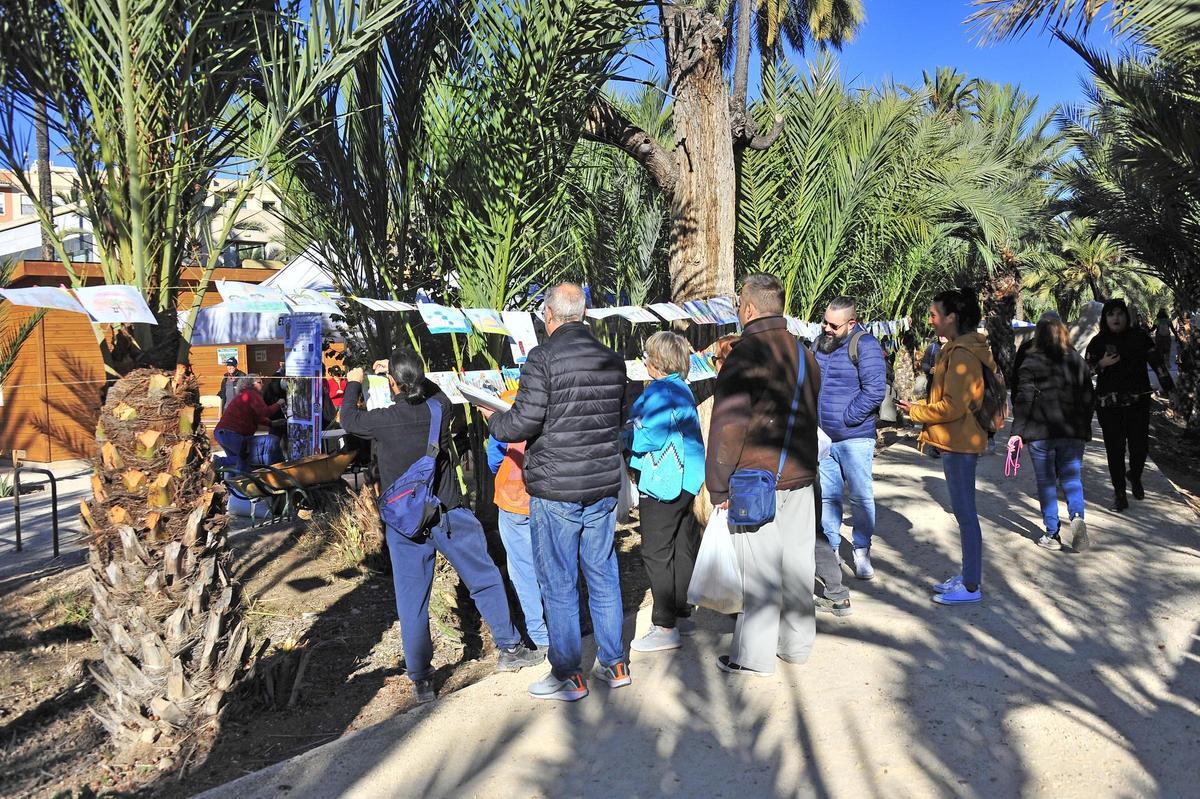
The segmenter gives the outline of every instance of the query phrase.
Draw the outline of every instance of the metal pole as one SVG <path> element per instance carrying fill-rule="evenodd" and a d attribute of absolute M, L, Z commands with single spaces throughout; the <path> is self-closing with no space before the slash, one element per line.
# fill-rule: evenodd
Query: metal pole
<path fill-rule="evenodd" d="M 22 552 L 22 546 L 20 512 L 20 468 L 14 465 L 13 476 L 13 489 L 15 532 L 16 552 Z"/>

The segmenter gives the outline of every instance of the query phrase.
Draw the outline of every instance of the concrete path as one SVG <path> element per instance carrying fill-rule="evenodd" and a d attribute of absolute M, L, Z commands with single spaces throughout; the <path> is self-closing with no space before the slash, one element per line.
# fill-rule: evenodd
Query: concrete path
<path fill-rule="evenodd" d="M 1196 519 L 1155 469 L 1145 477 L 1150 497 L 1121 516 L 1102 510 L 1109 497 L 1100 442 L 1088 447 L 1085 479 L 1094 549 L 1084 554 L 1047 552 L 1034 545 L 1040 525 L 1028 461 L 1016 480 L 1002 477 L 1002 455 L 981 460 L 979 498 L 985 538 L 985 602 L 974 607 L 944 608 L 931 603 L 927 586 L 958 569 L 958 543 L 939 464 L 902 445 L 888 450 L 877 462 L 879 518 L 875 582 L 852 581 L 854 615 L 843 620 L 819 614 L 817 645 L 807 665 L 781 667 L 769 680 L 733 677 L 716 670 L 715 659 L 729 644 L 731 621 L 704 611 L 699 634 L 675 652 L 632 656 L 633 686 L 613 691 L 593 680 L 591 696 L 575 705 L 528 700 L 524 689 L 542 670 L 494 676 L 429 705 L 206 793 L 205 797 L 587 797 L 843 797 L 1179 797 L 1196 795 L 1200 749 L 1200 560 Z M 648 607 L 627 625 L 627 637 L 648 625 Z"/>
<path fill-rule="evenodd" d="M 52 542 L 52 503 L 49 482 L 43 474 L 21 472 L 22 484 L 45 486 L 42 491 L 22 495 L 20 505 L 22 549 L 16 552 L 16 515 L 12 497 L 0 499 L 0 594 L 20 584 L 85 562 L 87 549 L 84 527 L 79 511 L 79 499 L 91 497 L 91 463 L 80 460 L 69 460 L 51 464 L 31 463 L 26 465 L 49 469 L 55 475 L 57 483 L 60 555 L 54 558 Z M 0 474 L 11 480 L 11 469 L 0 467 Z"/>

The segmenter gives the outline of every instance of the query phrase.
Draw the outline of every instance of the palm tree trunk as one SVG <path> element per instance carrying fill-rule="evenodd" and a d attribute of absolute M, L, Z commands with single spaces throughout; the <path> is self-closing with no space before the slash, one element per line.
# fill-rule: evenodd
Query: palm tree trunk
<path fill-rule="evenodd" d="M 207 742 L 215 726 L 223 697 L 241 671 L 249 637 L 227 568 L 223 490 L 215 481 L 206 432 L 200 424 L 199 387 L 196 378 L 141 368 L 117 380 L 107 393 L 97 431 L 99 451 L 92 480 L 93 499 L 81 502 L 81 512 L 94 537 L 90 555 L 93 598 L 92 633 L 101 646 L 101 659 L 91 670 L 106 699 L 97 714 L 128 762 L 151 760 L 166 770 L 179 763 L 184 741 Z"/>
<path fill-rule="evenodd" d="M 734 241 L 736 229 L 736 183 L 729 95 L 722 64 L 725 31 L 719 18 L 689 6 L 663 5 L 661 25 L 666 35 L 668 77 L 674 93 L 673 114 L 677 178 L 671 204 L 670 274 L 672 299 L 678 300 L 734 294 Z"/>
<path fill-rule="evenodd" d="M 996 274 L 989 279 L 983 295 L 982 307 L 985 327 L 993 356 L 1001 373 L 1011 384 L 1012 376 L 1012 369 L 1015 359 L 1015 337 L 1012 326 L 1020 291 L 1020 278 L 1014 269 L 1008 268 Z"/>
<path fill-rule="evenodd" d="M 39 202 L 53 221 L 52 188 L 50 161 L 49 125 L 47 101 L 45 97 L 38 97 L 35 106 L 35 129 L 37 156 Z M 53 246 L 49 232 L 43 227 L 41 233 L 41 260 L 50 260 L 53 256 Z"/>

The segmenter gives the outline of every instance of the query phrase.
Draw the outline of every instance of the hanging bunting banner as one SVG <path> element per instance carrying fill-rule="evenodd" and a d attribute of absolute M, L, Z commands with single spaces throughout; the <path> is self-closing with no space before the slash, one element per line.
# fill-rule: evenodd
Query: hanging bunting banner
<path fill-rule="evenodd" d="M 691 318 L 689 313 L 682 307 L 674 303 L 656 303 L 646 306 L 663 319 L 668 322 L 686 320 Z"/>
<path fill-rule="evenodd" d="M 341 310 L 335 301 L 328 295 L 314 289 L 303 288 L 285 292 L 286 301 L 293 313 L 341 314 Z"/>
<path fill-rule="evenodd" d="M 216 280 L 217 289 L 224 301 L 229 304 L 228 311 L 238 313 L 287 313 L 289 309 L 283 292 L 277 288 L 241 282 Z"/>
<path fill-rule="evenodd" d="M 64 288 L 43 286 L 39 287 L 0 289 L 0 296 L 13 304 L 26 307 L 47 308 L 84 314 L 88 313 L 78 300 Z"/>
<path fill-rule="evenodd" d="M 462 310 L 469 320 L 473 328 L 478 332 L 486 334 L 508 335 L 509 331 L 502 321 L 500 314 L 496 310 L 483 308 L 467 308 Z"/>
<path fill-rule="evenodd" d="M 513 359 L 516 364 L 523 364 L 527 358 L 529 351 L 538 345 L 538 341 L 531 314 L 524 311 L 502 311 L 502 320 L 508 332 Z"/>
<path fill-rule="evenodd" d="M 383 312 L 403 312 L 417 310 L 416 306 L 408 303 L 394 300 L 383 300 L 371 298 L 353 297 L 357 302 L 372 310 Z"/>
<path fill-rule="evenodd" d="M 108 285 L 78 288 L 75 292 L 80 302 L 95 322 L 126 324 L 157 324 L 157 320 L 149 308 L 142 294 L 134 286 L 120 285 Z"/>
<path fill-rule="evenodd" d="M 738 324 L 739 322 L 733 299 L 726 297 L 717 297 L 708 300 L 708 305 L 710 312 L 716 320 L 718 324 Z"/>
<path fill-rule="evenodd" d="M 702 300 L 694 300 L 683 303 L 683 307 L 687 310 L 690 319 L 700 324 L 717 324 L 717 321 L 713 315 L 706 302 Z"/>
<path fill-rule="evenodd" d="M 430 333 L 436 334 L 457 333 L 467 334 L 471 333 L 471 328 L 465 316 L 461 310 L 432 303 L 422 303 L 417 306 L 421 316 L 427 325 Z"/>

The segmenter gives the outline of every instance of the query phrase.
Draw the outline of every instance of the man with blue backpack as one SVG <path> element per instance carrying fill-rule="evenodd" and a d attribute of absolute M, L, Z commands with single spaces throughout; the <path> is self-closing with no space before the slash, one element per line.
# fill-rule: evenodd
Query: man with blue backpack
<path fill-rule="evenodd" d="M 358 408 L 362 393 L 363 369 L 350 370 L 341 413 L 342 424 L 346 432 L 375 441 L 381 487 L 380 511 L 391 562 L 406 667 L 419 703 L 436 699 L 431 661 L 433 650 L 429 627 L 429 607 L 436 552 L 441 552 L 459 574 L 491 632 L 500 652 L 497 670 L 514 671 L 543 662 L 545 653 L 527 649 L 512 621 L 502 576 L 488 553 L 484 530 L 463 499 L 450 452 L 450 402 L 425 375 L 424 363 L 415 351 L 402 347 L 390 355 L 388 380 L 396 399 L 391 406 L 369 411 Z"/>
<path fill-rule="evenodd" d="M 832 441 L 829 453 L 820 462 L 823 531 L 835 553 L 839 550 L 843 515 L 843 492 L 849 496 L 853 526 L 853 552 L 856 577 L 866 580 L 874 578 L 870 550 L 875 523 L 872 468 L 876 439 L 876 418 L 887 391 L 887 367 L 880 342 L 857 323 L 855 301 L 846 297 L 836 297 L 828 305 L 822 324 L 823 331 L 814 344 L 814 353 L 822 374 L 819 408 L 820 427 Z M 838 610 L 827 606 L 823 610 Z"/>

